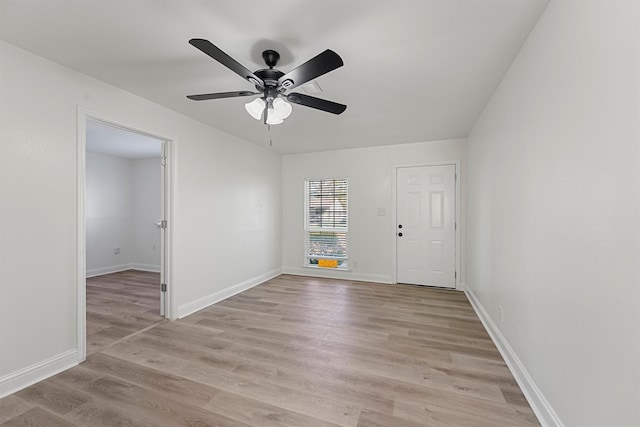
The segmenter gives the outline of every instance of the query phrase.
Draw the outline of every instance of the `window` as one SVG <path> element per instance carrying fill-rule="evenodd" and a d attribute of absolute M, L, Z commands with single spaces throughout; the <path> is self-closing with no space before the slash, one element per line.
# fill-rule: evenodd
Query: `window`
<path fill-rule="evenodd" d="M 306 265 L 311 266 L 330 268 L 347 269 L 348 254 L 347 249 L 348 221 L 348 183 L 346 179 L 306 180 L 305 214 L 306 248 Z"/>

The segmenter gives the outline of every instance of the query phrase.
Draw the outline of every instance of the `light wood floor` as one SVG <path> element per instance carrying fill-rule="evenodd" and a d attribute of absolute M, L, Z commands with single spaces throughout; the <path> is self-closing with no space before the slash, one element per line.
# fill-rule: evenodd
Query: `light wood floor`
<path fill-rule="evenodd" d="M 463 293 L 412 286 L 363 283 L 283 275 L 176 322 L 165 322 L 112 344 L 101 342 L 83 364 L 0 400 L 0 422 L 2 426 L 34 425 L 51 426 L 292 426 L 410 427 L 419 426 L 540 426 L 514 380 Z"/>
<path fill-rule="evenodd" d="M 104 348 L 125 337 L 164 320 L 160 313 L 160 273 L 129 270 L 121 272 L 94 277 L 87 279 L 86 294 L 87 356 Z"/>

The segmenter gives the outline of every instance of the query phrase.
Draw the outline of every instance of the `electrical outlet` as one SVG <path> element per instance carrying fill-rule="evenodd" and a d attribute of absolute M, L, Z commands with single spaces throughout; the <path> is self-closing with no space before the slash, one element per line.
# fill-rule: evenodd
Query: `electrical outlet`
<path fill-rule="evenodd" d="M 504 311 L 502 306 L 498 306 L 499 316 L 499 321 L 502 323 L 504 319 Z"/>

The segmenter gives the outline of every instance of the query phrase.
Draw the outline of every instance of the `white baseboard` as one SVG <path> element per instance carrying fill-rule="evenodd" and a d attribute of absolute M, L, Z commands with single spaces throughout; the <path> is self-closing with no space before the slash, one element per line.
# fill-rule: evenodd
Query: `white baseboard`
<path fill-rule="evenodd" d="M 252 278 L 231 286 L 222 290 L 190 302 L 179 306 L 177 312 L 177 319 L 183 318 L 193 313 L 230 297 L 251 288 L 275 277 L 281 274 L 281 269 L 276 269 L 259 276 Z"/>
<path fill-rule="evenodd" d="M 93 269 L 87 270 L 86 275 L 87 278 L 120 272 L 128 270 L 136 270 L 152 272 L 160 272 L 160 266 L 158 265 L 147 264 L 133 263 L 127 263 L 129 264 L 124 264 Z"/>
<path fill-rule="evenodd" d="M 99 268 L 88 270 L 86 272 L 86 278 L 93 277 L 108 274 L 124 271 L 131 269 L 131 264 L 120 264 L 122 265 L 117 265 Z"/>
<path fill-rule="evenodd" d="M 57 374 L 78 364 L 78 356 L 77 349 L 73 349 L 42 361 L 4 376 L 0 378 L 0 399 L 45 379 Z"/>
<path fill-rule="evenodd" d="M 465 286 L 465 293 L 478 316 L 501 354 L 535 414 L 543 427 L 564 427 L 564 425 L 540 389 L 536 385 L 523 364 L 507 341 L 488 314 L 474 293 L 473 290 Z"/>
<path fill-rule="evenodd" d="M 161 265 L 145 264 L 137 263 L 134 263 L 130 264 L 130 269 L 148 272 L 153 272 L 160 273 L 161 269 Z"/>
<path fill-rule="evenodd" d="M 282 273 L 301 276 L 327 278 L 336 279 L 360 281 L 380 283 L 390 284 L 393 283 L 393 279 L 390 275 L 368 274 L 357 273 L 353 271 L 348 271 L 324 268 L 306 267 L 284 267 Z"/>

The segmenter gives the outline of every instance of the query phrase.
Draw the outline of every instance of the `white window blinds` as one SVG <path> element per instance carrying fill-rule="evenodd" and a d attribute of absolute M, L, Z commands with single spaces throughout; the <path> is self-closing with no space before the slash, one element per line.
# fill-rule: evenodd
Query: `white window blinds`
<path fill-rule="evenodd" d="M 306 180 L 306 199 L 305 220 L 306 242 L 306 259 L 307 265 L 321 267 L 346 269 L 348 257 L 347 247 L 348 225 L 348 183 L 346 179 Z"/>

